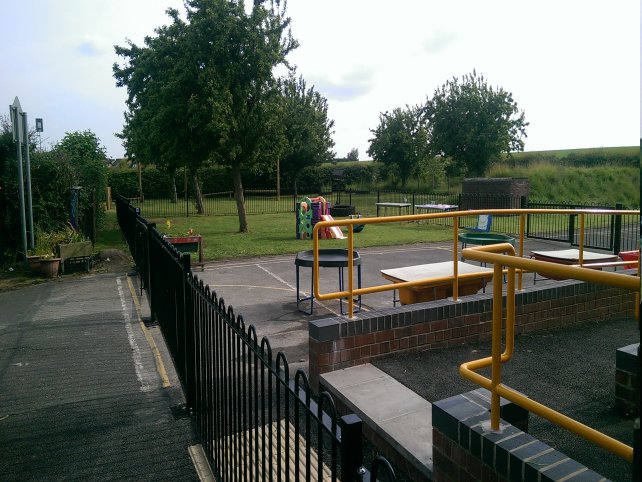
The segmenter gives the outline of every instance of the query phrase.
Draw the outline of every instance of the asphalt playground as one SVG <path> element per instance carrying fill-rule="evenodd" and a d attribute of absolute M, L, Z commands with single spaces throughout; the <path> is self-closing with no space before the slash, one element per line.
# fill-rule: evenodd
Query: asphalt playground
<path fill-rule="evenodd" d="M 308 357 L 308 324 L 310 320 L 341 316 L 339 300 L 315 301 L 312 315 L 306 315 L 297 309 L 295 254 L 280 256 L 216 262 L 206 264 L 203 271 L 195 270 L 196 275 L 229 306 L 233 307 L 234 313 L 242 315 L 246 326 L 253 323 L 259 336 L 268 336 L 273 351 L 284 351 L 292 368 L 307 367 Z M 453 260 L 453 246 L 451 242 L 360 249 L 355 246 L 362 260 L 362 286 L 367 287 L 390 283 L 381 276 L 380 270 Z M 392 308 L 393 291 L 363 295 L 362 310 L 373 311 Z M 338 268 L 320 268 L 320 287 L 323 294 L 338 290 Z M 524 257 L 533 250 L 568 249 L 568 244 L 536 240 L 526 240 L 524 248 Z M 311 280 L 311 269 L 301 267 L 299 283 L 302 297 L 310 294 Z M 524 286 L 533 285 L 533 274 L 528 274 L 523 277 Z M 332 240 L 330 245 L 321 244 L 321 248 L 332 247 L 346 247 Z M 302 250 L 311 249 L 311 243 L 302 241 Z M 301 307 L 309 311 L 310 301 L 302 303 Z M 554 281 L 537 279 L 538 285 Z M 492 292 L 492 286 L 487 285 L 486 292 Z M 354 286 L 358 285 L 355 274 Z"/>

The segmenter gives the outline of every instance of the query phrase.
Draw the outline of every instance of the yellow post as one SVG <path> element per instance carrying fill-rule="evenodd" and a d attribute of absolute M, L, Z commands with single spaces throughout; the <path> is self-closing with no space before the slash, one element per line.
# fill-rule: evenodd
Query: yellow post
<path fill-rule="evenodd" d="M 519 258 L 523 257 L 525 230 L 525 219 L 526 213 L 520 213 L 519 224 Z M 523 273 L 521 268 L 518 273 L 518 287 L 517 289 L 521 291 L 523 288 Z"/>
<path fill-rule="evenodd" d="M 501 382 L 501 360 L 502 348 L 501 344 L 502 332 L 502 293 L 503 273 L 502 266 L 499 262 L 494 264 L 493 285 L 493 304 L 492 327 L 492 349 L 491 354 L 492 358 L 491 377 L 491 430 L 499 430 L 500 410 L 500 397 L 495 389 Z"/>
<path fill-rule="evenodd" d="M 453 284 L 453 301 L 458 301 L 458 257 L 459 259 L 458 250 L 458 223 L 459 217 L 454 215 L 453 220 L 453 251 L 454 255 L 453 268 L 453 277 L 454 275 Z"/>
<path fill-rule="evenodd" d="M 348 314 L 349 318 L 353 318 L 354 309 L 353 288 L 353 250 L 354 246 L 353 229 L 353 224 L 348 224 L 348 274 L 349 278 L 348 285 L 349 296 L 348 303 Z"/>

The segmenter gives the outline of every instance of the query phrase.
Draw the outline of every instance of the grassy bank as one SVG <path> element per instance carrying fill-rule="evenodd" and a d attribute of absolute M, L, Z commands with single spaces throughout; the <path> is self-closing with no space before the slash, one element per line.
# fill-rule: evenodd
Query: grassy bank
<path fill-rule="evenodd" d="M 614 205 L 621 202 L 626 208 L 635 209 L 640 208 L 640 170 L 636 168 L 612 166 L 588 167 L 564 167 L 544 160 L 525 167 L 512 167 L 505 165 L 496 165 L 488 173 L 488 177 L 524 177 L 529 179 L 530 193 L 530 198 L 540 200 L 563 203 L 597 204 Z"/>

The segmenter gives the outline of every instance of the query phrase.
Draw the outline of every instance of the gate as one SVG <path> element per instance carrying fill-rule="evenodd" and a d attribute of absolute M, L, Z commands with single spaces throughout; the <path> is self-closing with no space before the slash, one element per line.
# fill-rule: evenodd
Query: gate
<path fill-rule="evenodd" d="M 189 254 L 180 253 L 160 235 L 153 224 L 147 223 L 124 197 L 116 196 L 118 220 L 140 273 L 143 286 L 147 292 L 152 315 L 158 322 L 171 354 L 185 393 L 187 407 L 194 417 L 196 427 L 217 480 L 260 481 L 353 481 L 376 480 L 378 472 L 386 472 L 388 480 L 396 480 L 390 464 L 381 456 L 373 461 L 371 475 L 364 467 L 362 433 L 362 421 L 354 414 L 338 416 L 331 395 L 324 391 L 315 400 L 306 373 L 300 368 L 292 377 L 286 357 L 281 351 L 274 356 L 268 338 L 259 339 L 254 326 L 246 326 L 242 316 L 235 314 L 232 307 L 227 307 L 222 299 L 191 272 Z"/>

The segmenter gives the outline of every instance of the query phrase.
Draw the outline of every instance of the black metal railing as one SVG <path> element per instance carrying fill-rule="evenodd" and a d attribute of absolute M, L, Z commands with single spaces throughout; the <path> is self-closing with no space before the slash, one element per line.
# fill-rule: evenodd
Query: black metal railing
<path fill-rule="evenodd" d="M 639 216 L 634 215 L 585 214 L 584 247 L 611 251 L 616 254 L 622 251 L 634 250 L 638 249 L 640 234 L 640 223 Z M 567 243 L 572 246 L 579 246 L 579 228 L 577 215 L 530 214 L 527 216 L 525 236 L 529 238 L 558 241 Z M 594 209 L 621 210 L 625 208 L 620 203 L 614 206 L 598 205 L 534 202 L 528 202 L 528 208 L 539 209 Z"/>
<path fill-rule="evenodd" d="M 268 338 L 259 338 L 253 325 L 245 326 L 242 315 L 236 315 L 232 307 L 227 307 L 222 299 L 191 272 L 189 254 L 180 253 L 158 233 L 154 225 L 145 221 L 126 197 L 116 196 L 118 220 L 131 251 L 147 292 L 152 316 L 159 324 L 184 390 L 188 409 L 193 413 L 197 429 L 212 467 L 218 480 L 254 481 L 259 480 L 328 480 L 363 481 L 370 475 L 363 467 L 362 421 L 355 414 L 338 417 L 331 396 L 324 392 L 314 399 L 306 373 L 300 368 L 292 377 L 286 357 L 281 351 L 274 356 Z M 389 480 L 395 480 L 394 472 L 385 459 L 373 461 L 373 471 L 385 471 Z"/>

